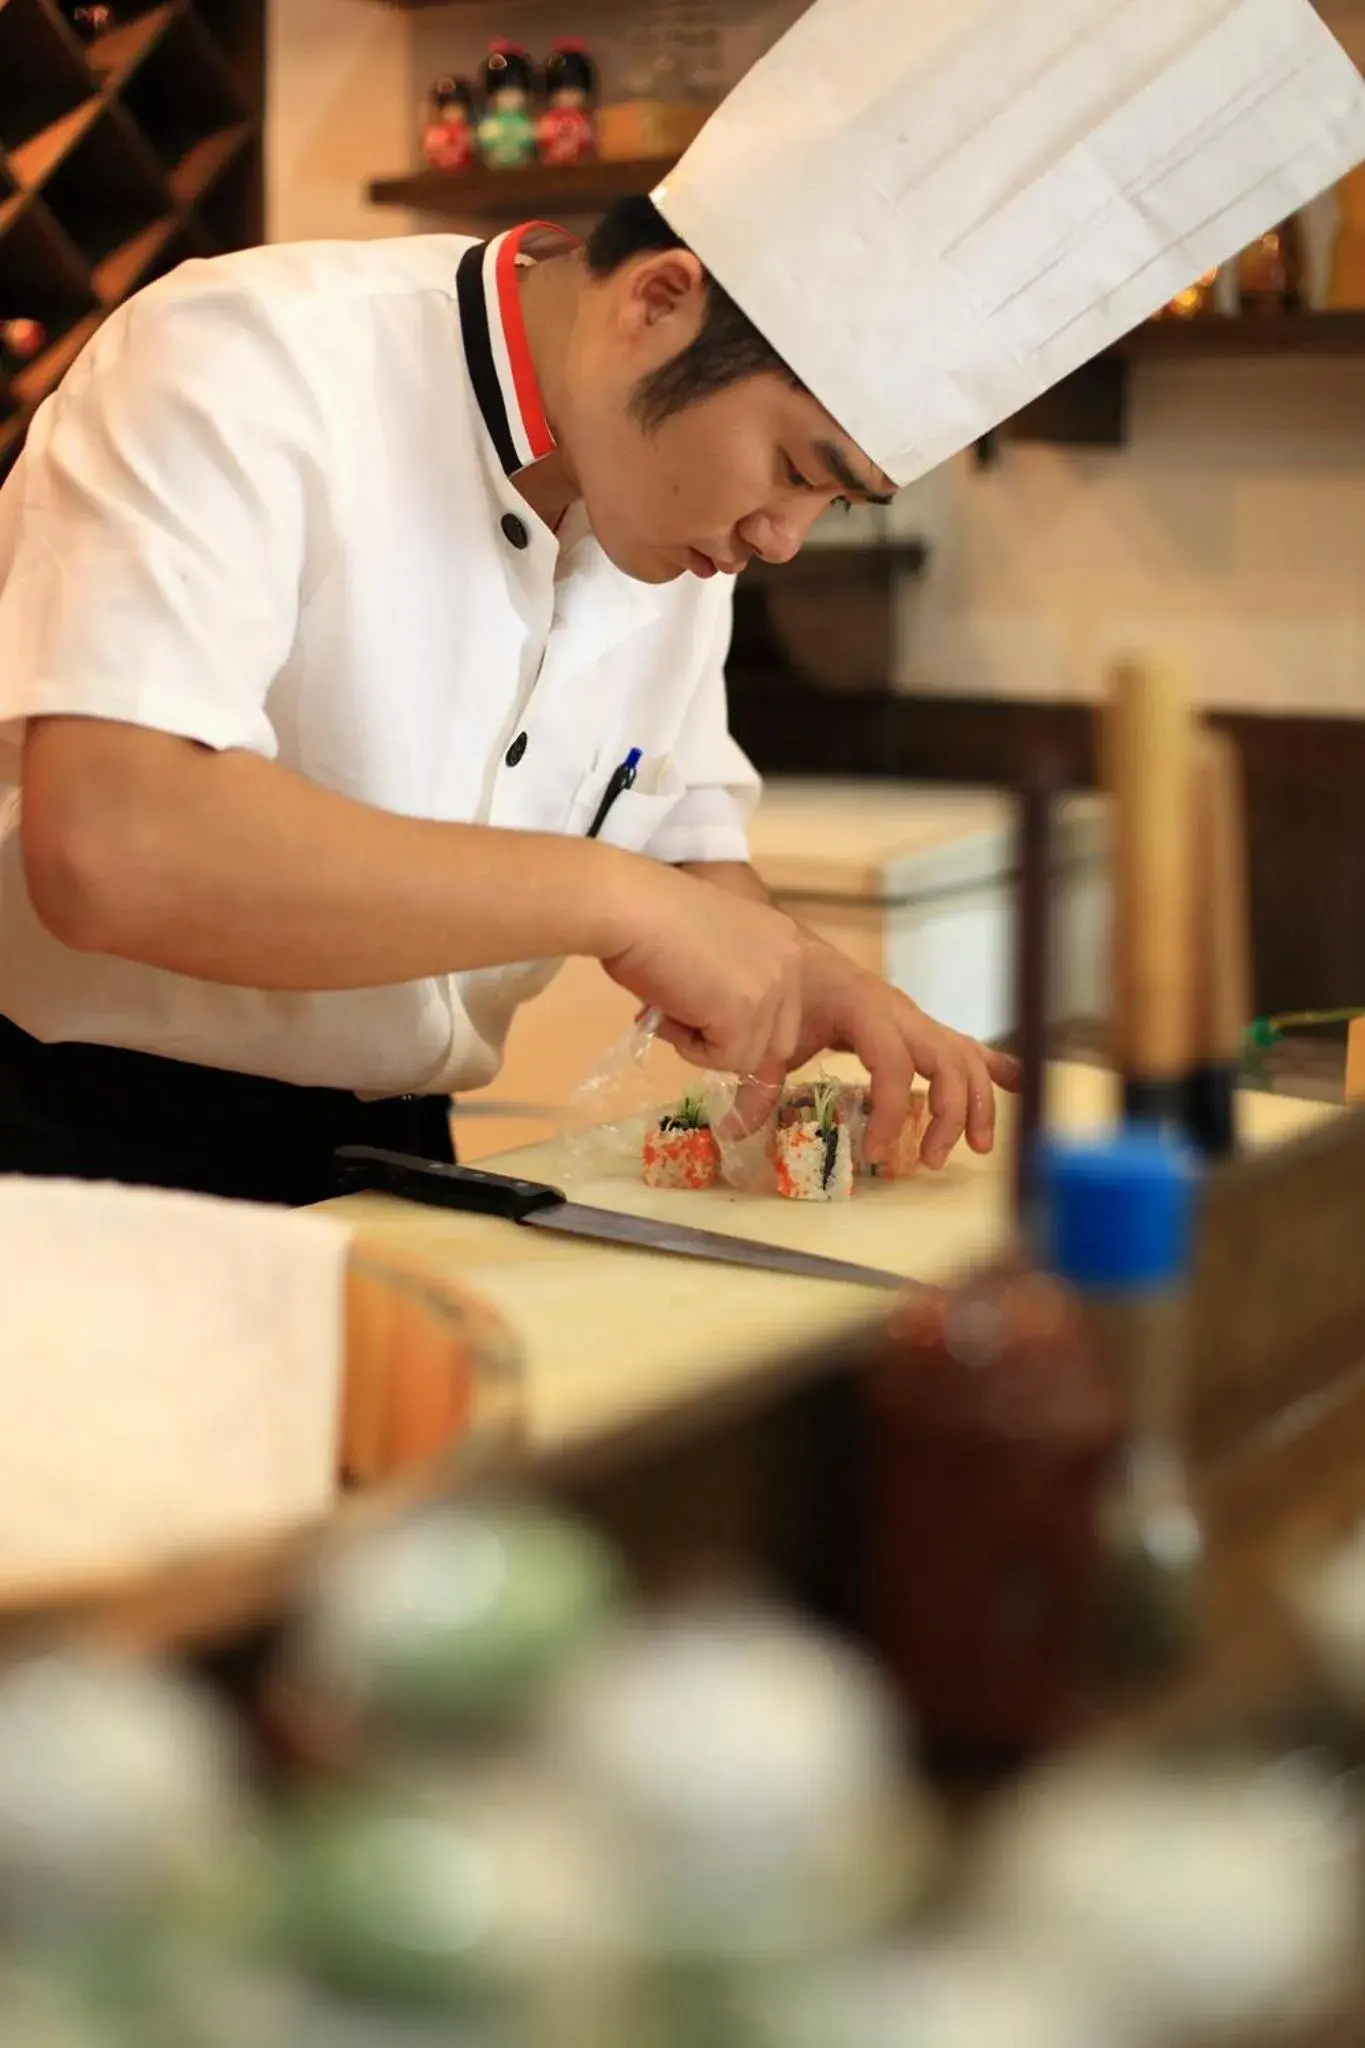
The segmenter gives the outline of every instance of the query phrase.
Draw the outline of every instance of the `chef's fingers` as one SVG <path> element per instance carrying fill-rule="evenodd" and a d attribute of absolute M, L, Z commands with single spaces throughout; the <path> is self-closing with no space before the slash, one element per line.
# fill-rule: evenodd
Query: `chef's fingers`
<path fill-rule="evenodd" d="M 696 1028 L 666 1017 L 661 1019 L 656 1037 L 674 1048 L 683 1059 L 696 1066 L 707 1068 L 715 1065 L 714 1050 L 704 1034 Z"/>
<path fill-rule="evenodd" d="M 930 1076 L 929 1099 L 931 1118 L 921 1149 L 921 1161 L 932 1170 L 940 1169 L 963 1134 L 968 1120 L 970 1087 L 964 1042 L 945 1034 L 934 1050 L 933 1064 L 923 1063 Z"/>
<path fill-rule="evenodd" d="M 803 1023 L 803 998 L 799 981 L 794 974 L 783 984 L 776 1006 L 765 1060 L 753 1070 L 768 1079 L 778 1071 L 784 1076 L 790 1070 L 801 1039 Z"/>
<path fill-rule="evenodd" d="M 969 1039 L 965 1044 L 968 1099 L 966 1134 L 970 1148 L 979 1154 L 988 1154 L 994 1146 L 996 1120 L 995 1091 L 984 1050 Z"/>
<path fill-rule="evenodd" d="M 1017 1093 L 1021 1085 L 1021 1070 L 1018 1061 L 1011 1056 L 989 1047 L 979 1047 L 992 1083 L 1010 1093 Z"/>
<path fill-rule="evenodd" d="M 862 1148 L 869 1165 L 884 1162 L 890 1154 L 906 1122 L 910 1105 L 910 1093 L 916 1071 L 913 1056 L 902 1035 L 892 1024 L 877 1023 L 855 1033 L 854 1051 L 867 1069 L 871 1080 L 871 1105 Z"/>

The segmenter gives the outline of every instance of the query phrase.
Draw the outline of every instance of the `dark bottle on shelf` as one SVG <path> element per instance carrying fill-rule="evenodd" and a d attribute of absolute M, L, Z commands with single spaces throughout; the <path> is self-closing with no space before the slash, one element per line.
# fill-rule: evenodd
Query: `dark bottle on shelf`
<path fill-rule="evenodd" d="M 1075 1302 L 1057 1281 L 1012 1254 L 941 1294 L 922 1289 L 901 1303 L 866 1356 L 863 1496 L 866 1622 L 872 1643 L 913 1707 L 925 1749 L 942 1765 L 994 1768 L 1046 1750 L 1073 1730 L 1082 1694 L 1100 1562 L 1096 1517 L 1105 1479 L 1120 1454 L 1123 1421 L 1113 1388 L 1082 1340 Z"/>
<path fill-rule="evenodd" d="M 1237 270 L 1241 312 L 1247 316 L 1262 317 L 1302 311 L 1304 301 L 1304 268 L 1302 234 L 1299 221 L 1292 217 L 1254 241 L 1239 256 Z"/>

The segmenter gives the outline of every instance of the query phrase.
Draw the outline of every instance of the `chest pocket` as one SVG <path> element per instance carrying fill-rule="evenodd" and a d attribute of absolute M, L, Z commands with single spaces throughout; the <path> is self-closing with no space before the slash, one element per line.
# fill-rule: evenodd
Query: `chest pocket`
<path fill-rule="evenodd" d="M 670 755 L 645 759 L 641 764 L 636 785 L 616 798 L 598 836 L 601 843 L 634 852 L 643 852 L 686 793 L 686 785 Z M 585 834 L 594 817 L 612 770 L 599 767 L 586 777 L 575 802 L 570 830 Z"/>
<path fill-rule="evenodd" d="M 685 790 L 680 786 L 671 793 L 640 794 L 633 791 L 623 793 L 616 801 L 598 836 L 602 843 L 637 852 L 643 851 L 681 800 Z"/>

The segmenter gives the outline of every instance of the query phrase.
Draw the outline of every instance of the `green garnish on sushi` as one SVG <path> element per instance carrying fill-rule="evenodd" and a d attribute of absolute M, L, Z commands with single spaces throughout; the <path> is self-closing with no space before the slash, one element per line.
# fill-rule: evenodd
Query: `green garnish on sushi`
<path fill-rule="evenodd" d="M 701 1095 L 689 1093 L 684 1096 L 674 1111 L 660 1120 L 659 1129 L 665 1132 L 705 1130 L 709 1128 L 709 1121 Z"/>
<path fill-rule="evenodd" d="M 826 1079 L 814 1084 L 811 1092 L 817 1125 L 822 1134 L 828 1136 L 829 1132 L 837 1127 L 839 1121 L 838 1112 L 841 1089 L 838 1080 Z"/>
<path fill-rule="evenodd" d="M 812 1092 L 817 1127 L 824 1141 L 824 1157 L 822 1171 L 822 1185 L 827 1189 L 832 1183 L 837 1168 L 840 1128 L 838 1113 L 840 1086 L 834 1079 L 816 1082 Z"/>

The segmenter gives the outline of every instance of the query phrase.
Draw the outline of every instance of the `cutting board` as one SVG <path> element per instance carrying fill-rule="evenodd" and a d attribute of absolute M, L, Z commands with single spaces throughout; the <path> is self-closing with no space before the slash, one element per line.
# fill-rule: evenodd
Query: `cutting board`
<path fill-rule="evenodd" d="M 560 1448 L 603 1435 L 758 1373 L 803 1347 L 849 1333 L 885 1309 L 886 1295 L 858 1287 L 715 1266 L 648 1252 L 602 1247 L 495 1220 L 422 1208 L 381 1197 L 357 1196 L 327 1205 L 369 1242 L 402 1250 L 443 1275 L 455 1275 L 508 1316 L 524 1341 L 528 1426 L 539 1448 Z M 700 1194 L 651 1190 L 626 1174 L 576 1179 L 561 1145 L 539 1145 L 481 1163 L 565 1188 L 579 1200 L 884 1267 L 927 1282 L 945 1282 L 1002 1244 L 1008 1220 L 1010 1104 L 1001 1102 L 1003 1145 L 985 1161 L 960 1148 L 943 1172 L 898 1183 L 868 1183 L 846 1205 L 806 1205 L 719 1189 Z M 1091 1128 L 1113 1115 L 1113 1079 L 1096 1068 L 1061 1066 L 1051 1076 L 1049 1115 L 1059 1127 Z M 1244 1127 L 1251 1143 L 1280 1142 L 1337 1113 L 1331 1107 L 1252 1095 L 1244 1101 Z M 830 1063 L 854 1078 L 854 1063 Z"/>

